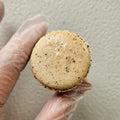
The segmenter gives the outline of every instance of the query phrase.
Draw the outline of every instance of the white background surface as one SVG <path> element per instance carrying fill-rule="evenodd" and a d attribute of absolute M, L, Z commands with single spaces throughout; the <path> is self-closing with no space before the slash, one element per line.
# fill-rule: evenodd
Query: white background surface
<path fill-rule="evenodd" d="M 3 0 L 6 8 L 6 13 L 0 27 L 0 49 L 7 42 L 24 20 L 25 20 L 29 17 L 42 13 L 46 15 L 49 20 L 49 32 L 53 30 L 64 30 L 66 29 L 76 33 L 83 37 L 90 45 L 92 50 L 92 58 L 93 60 L 91 69 L 88 77 L 93 84 L 93 89 L 86 94 L 83 100 L 81 100 L 75 113 L 72 120 L 119 120 L 120 118 L 120 1 L 118 0 Z M 37 114 L 38 114 L 45 103 L 51 96 L 54 93 L 44 88 L 34 79 L 30 69 L 29 63 L 23 72 L 22 72 L 20 77 L 6 104 L 5 116 L 5 120 L 33 120 Z"/>

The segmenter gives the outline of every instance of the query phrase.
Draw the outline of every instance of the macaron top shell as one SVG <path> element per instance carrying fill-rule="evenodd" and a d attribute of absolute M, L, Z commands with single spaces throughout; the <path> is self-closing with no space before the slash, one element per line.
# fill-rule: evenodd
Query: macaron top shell
<path fill-rule="evenodd" d="M 49 88 L 53 90 L 55 90 L 59 92 L 63 92 L 68 91 L 74 88 L 81 83 L 84 78 L 86 77 L 90 67 L 91 63 L 91 53 L 89 45 L 86 43 L 84 39 L 77 35 L 68 31 L 54 31 L 52 32 L 47 34 L 38 41 L 33 49 L 31 56 L 31 59 L 30 59 L 32 71 L 36 79 L 38 79 L 44 86 Z"/>

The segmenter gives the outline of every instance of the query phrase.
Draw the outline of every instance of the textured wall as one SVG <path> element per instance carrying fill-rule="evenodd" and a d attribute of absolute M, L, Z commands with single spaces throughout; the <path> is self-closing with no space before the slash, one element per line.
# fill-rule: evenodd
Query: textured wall
<path fill-rule="evenodd" d="M 57 0 L 4 0 L 6 8 L 6 14 L 1 24 L 0 29 L 0 48 L 7 42 L 23 21 L 29 17 L 37 14 L 44 13 L 48 17 L 50 25 L 48 31 L 56 30 L 60 29 L 61 30 L 67 29 L 78 34 L 84 38 L 90 45 L 92 49 L 92 57 L 93 61 L 91 69 L 88 78 L 90 79 L 94 86 L 92 90 L 86 94 L 84 99 L 80 101 L 77 109 L 72 119 L 73 120 L 120 120 L 120 1 L 118 0 Z M 39 83 L 33 77 L 30 68 L 29 63 L 23 72 L 22 72 L 20 77 L 6 105 L 5 120 L 33 120 L 47 100 L 50 98 L 53 93 L 39 85 Z"/>

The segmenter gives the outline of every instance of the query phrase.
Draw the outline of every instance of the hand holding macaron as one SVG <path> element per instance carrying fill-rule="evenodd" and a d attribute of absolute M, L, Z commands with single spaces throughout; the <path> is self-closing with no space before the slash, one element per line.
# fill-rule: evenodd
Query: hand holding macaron
<path fill-rule="evenodd" d="M 26 64 L 28 61 L 32 50 L 37 41 L 46 33 L 47 29 L 47 23 L 39 17 L 39 20 L 38 18 L 30 19 L 24 24 L 20 28 L 11 39 L 0 51 L 0 120 L 3 120 L 3 116 L 2 118 L 4 106 L 19 76 L 21 71 L 23 70 L 26 65 Z M 75 109 L 75 107 L 77 103 L 80 99 L 84 92 L 90 89 L 91 89 L 92 84 L 85 79 L 81 81 L 81 84 L 74 89 L 70 91 L 61 93 L 57 92 L 52 97 L 43 108 L 41 112 L 39 114 L 35 119 L 36 120 L 67 120 L 71 117 L 72 113 Z M 4 6 L 2 2 L 0 0 L 0 21 L 2 20 L 4 13 Z"/>

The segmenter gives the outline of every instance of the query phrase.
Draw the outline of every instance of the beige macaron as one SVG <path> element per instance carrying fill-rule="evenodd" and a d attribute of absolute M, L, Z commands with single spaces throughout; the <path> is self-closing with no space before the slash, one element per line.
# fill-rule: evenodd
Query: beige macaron
<path fill-rule="evenodd" d="M 35 78 L 40 81 L 41 84 L 50 89 L 53 90 L 60 92 L 63 92 L 68 91 L 78 86 L 87 75 L 89 71 L 91 63 L 91 51 L 89 46 L 87 42 L 81 37 L 75 34 L 68 31 L 54 31 L 50 33 L 49 33 L 44 36 L 38 41 L 33 49 L 31 56 L 30 62 L 31 64 L 31 68 Z"/>

